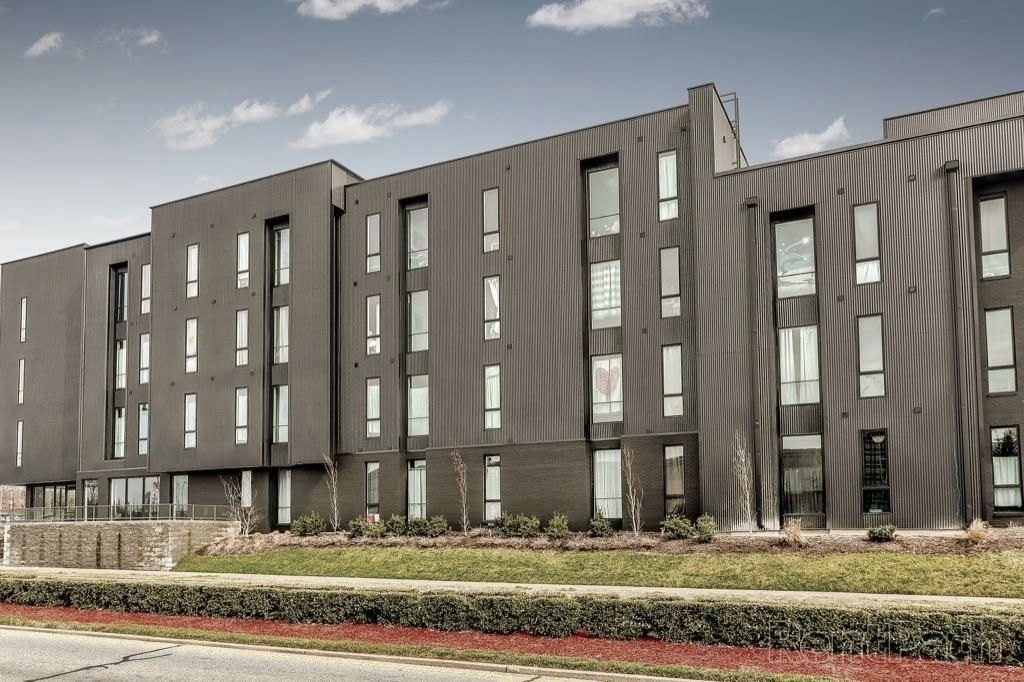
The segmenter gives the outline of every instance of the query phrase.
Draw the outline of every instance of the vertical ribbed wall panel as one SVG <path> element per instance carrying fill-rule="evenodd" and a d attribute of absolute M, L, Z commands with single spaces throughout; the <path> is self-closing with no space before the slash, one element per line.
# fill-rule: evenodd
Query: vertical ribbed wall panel
<path fill-rule="evenodd" d="M 1009 117 L 1024 115 L 1024 91 L 1021 91 L 924 111 L 888 118 L 883 121 L 884 137 L 889 139 L 917 135 L 987 122 Z"/>

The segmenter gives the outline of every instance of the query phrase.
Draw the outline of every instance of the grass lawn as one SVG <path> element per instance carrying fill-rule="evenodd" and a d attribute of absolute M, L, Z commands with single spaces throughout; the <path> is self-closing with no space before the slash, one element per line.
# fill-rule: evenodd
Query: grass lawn
<path fill-rule="evenodd" d="M 1024 598 L 1024 551 L 959 554 L 852 553 L 818 556 L 752 554 L 702 554 L 676 555 L 622 551 L 588 552 L 454 548 L 354 547 L 350 548 L 276 550 L 253 554 L 225 556 L 186 556 L 175 569 L 181 571 L 529 583 L 821 591 L 1007 597 Z"/>

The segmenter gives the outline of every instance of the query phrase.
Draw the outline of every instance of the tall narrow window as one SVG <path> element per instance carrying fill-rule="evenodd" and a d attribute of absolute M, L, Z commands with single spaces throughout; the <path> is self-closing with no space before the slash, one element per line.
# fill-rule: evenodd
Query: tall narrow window
<path fill-rule="evenodd" d="M 198 318 L 186 318 L 185 345 L 185 373 L 195 373 L 197 370 L 198 336 Z"/>
<path fill-rule="evenodd" d="M 777 295 L 779 299 L 816 294 L 816 275 L 813 219 L 808 218 L 794 221 L 782 222 L 775 224 L 776 267 L 777 273 Z"/>
<path fill-rule="evenodd" d="M 659 202 L 659 220 L 663 221 L 678 217 L 678 200 L 677 163 L 676 151 L 672 150 L 659 153 L 658 158 Z"/>
<path fill-rule="evenodd" d="M 234 440 L 235 444 L 246 444 L 248 439 L 248 387 L 236 387 L 235 392 L 235 431 Z"/>
<path fill-rule="evenodd" d="M 123 478 L 113 478 L 109 480 L 109 499 L 110 505 L 119 515 L 123 512 L 119 509 L 124 507 L 128 503 L 127 486 L 127 479 Z"/>
<path fill-rule="evenodd" d="M 174 509 L 176 514 L 181 515 L 185 514 L 188 508 L 189 501 L 188 494 L 188 474 L 173 475 L 172 482 L 172 490 Z"/>
<path fill-rule="evenodd" d="M 141 289 L 140 314 L 149 314 L 151 311 L 151 289 L 152 285 L 151 264 L 142 264 L 141 271 Z"/>
<path fill-rule="evenodd" d="M 591 329 L 597 329 L 621 326 L 620 260 L 604 261 L 590 264 L 591 299 Z"/>
<path fill-rule="evenodd" d="M 1011 273 L 1009 254 L 1007 228 L 1006 201 L 1004 196 L 982 199 L 979 204 L 979 217 L 981 237 L 982 265 L 982 278 L 991 278 L 1005 276 Z"/>
<path fill-rule="evenodd" d="M 25 372 L 26 366 L 24 358 L 20 358 L 18 362 L 18 398 L 17 402 L 19 405 L 24 404 L 25 384 Z"/>
<path fill-rule="evenodd" d="M 380 214 L 377 213 L 366 216 L 366 273 L 372 273 L 380 271 L 381 266 L 380 245 Z"/>
<path fill-rule="evenodd" d="M 1011 393 L 1016 391 L 1015 350 L 1012 309 L 1008 308 L 985 310 L 986 322 L 988 393 Z"/>
<path fill-rule="evenodd" d="M 150 380 L 150 333 L 147 332 L 140 335 L 139 366 L 139 381 L 140 385 L 148 384 Z"/>
<path fill-rule="evenodd" d="M 859 395 L 863 398 L 885 396 L 884 356 L 884 347 L 881 315 L 858 317 L 859 371 Z"/>
<path fill-rule="evenodd" d="M 501 515 L 500 457 L 496 455 L 486 455 L 484 459 L 484 522 L 495 522 Z"/>
<path fill-rule="evenodd" d="M 240 483 L 240 499 L 239 501 L 242 508 L 252 507 L 252 470 L 244 470 L 241 472 Z"/>
<path fill-rule="evenodd" d="M 274 307 L 273 313 L 274 327 L 274 335 L 273 358 L 274 364 L 281 364 L 289 362 L 289 305 Z"/>
<path fill-rule="evenodd" d="M 191 449 L 196 447 L 197 439 L 197 405 L 195 393 L 188 393 L 184 395 L 184 448 Z"/>
<path fill-rule="evenodd" d="M 606 450 L 594 450 L 593 455 L 593 468 L 594 512 L 603 514 L 607 519 L 622 519 L 622 514 L 620 449 L 608 449 Z"/>
<path fill-rule="evenodd" d="M 288 431 L 289 415 L 289 397 L 288 385 L 279 385 L 273 387 L 273 403 L 272 407 L 273 411 L 273 420 L 272 429 L 273 443 L 287 443 L 289 439 Z"/>
<path fill-rule="evenodd" d="M 191 244 L 187 246 L 186 263 L 186 297 L 189 298 L 197 297 L 199 293 L 199 244 Z"/>
<path fill-rule="evenodd" d="M 426 289 L 408 293 L 408 322 L 409 328 L 408 351 L 412 352 L 428 350 L 429 346 L 429 293 Z"/>
<path fill-rule="evenodd" d="M 120 270 L 115 273 L 115 287 L 114 298 L 115 322 L 123 322 L 127 320 L 128 302 L 127 279 L 127 270 Z"/>
<path fill-rule="evenodd" d="M 23 446 L 24 424 L 23 420 L 18 420 L 16 423 L 16 467 L 22 467 L 23 461 Z"/>
<path fill-rule="evenodd" d="M 414 209 L 406 209 L 405 215 L 407 228 L 408 258 L 407 269 L 411 270 L 426 267 L 429 263 L 429 221 L 428 206 Z"/>
<path fill-rule="evenodd" d="M 484 309 L 484 340 L 490 340 L 499 339 L 501 334 L 500 323 L 500 276 L 494 275 L 483 279 Z"/>
<path fill-rule="evenodd" d="M 112 454 L 114 459 L 123 459 L 125 454 L 126 420 L 125 407 L 114 407 L 113 432 L 113 445 Z"/>
<path fill-rule="evenodd" d="M 407 494 L 408 505 L 407 514 L 408 519 L 426 518 L 426 460 L 418 459 L 408 461 Z"/>
<path fill-rule="evenodd" d="M 676 515 L 682 515 L 684 511 L 684 445 L 666 445 L 664 449 L 665 512 L 665 516 Z"/>
<path fill-rule="evenodd" d="M 673 247 L 660 249 L 660 276 L 661 318 L 678 317 L 681 313 L 680 280 L 679 267 L 679 247 Z"/>
<path fill-rule="evenodd" d="M 596 356 L 592 358 L 592 421 L 596 423 L 605 422 L 620 422 L 623 418 L 623 406 L 621 376 L 621 355 L 614 355 Z"/>
<path fill-rule="evenodd" d="M 617 167 L 591 171 L 587 173 L 588 187 L 588 199 L 589 233 L 591 238 L 619 233 L 620 229 L 619 210 L 619 171 Z"/>
<path fill-rule="evenodd" d="M 22 297 L 20 301 L 20 342 L 22 343 L 26 342 L 27 332 L 27 314 L 28 300 L 26 297 Z"/>
<path fill-rule="evenodd" d="M 291 522 L 291 471 L 286 469 L 278 470 L 278 489 L 277 512 L 277 521 L 279 525 L 289 525 Z"/>
<path fill-rule="evenodd" d="M 1019 443 L 1019 430 L 1017 426 L 1006 426 L 1004 427 L 994 427 L 990 429 L 993 470 L 994 496 L 994 508 L 999 511 L 1019 511 L 1023 508 L 1020 448 Z"/>
<path fill-rule="evenodd" d="M 149 454 L 149 406 L 148 402 L 139 403 L 138 410 L 138 455 L 143 456 Z"/>
<path fill-rule="evenodd" d="M 429 434 L 429 375 L 413 375 L 408 377 L 408 403 L 407 407 L 408 417 L 407 431 L 409 436 L 420 436 Z"/>
<path fill-rule="evenodd" d="M 483 252 L 489 252 L 498 250 L 500 245 L 499 218 L 499 188 L 493 188 L 484 191 L 482 196 L 483 218 Z"/>
<path fill-rule="evenodd" d="M 684 411 L 682 379 L 682 345 L 671 345 L 662 347 L 663 354 L 662 361 L 663 387 L 663 416 L 681 416 Z"/>
<path fill-rule="evenodd" d="M 856 284 L 862 284 L 877 282 L 881 281 L 881 273 L 878 224 L 878 203 L 871 203 L 853 207 L 856 268 Z"/>
<path fill-rule="evenodd" d="M 249 232 L 237 233 L 236 240 L 236 288 L 248 288 L 250 280 L 250 237 Z"/>
<path fill-rule="evenodd" d="M 244 366 L 248 364 L 249 345 L 248 340 L 249 333 L 248 314 L 248 309 L 236 310 L 236 356 L 235 360 L 236 366 Z"/>
<path fill-rule="evenodd" d="M 785 405 L 820 403 L 820 393 L 817 330 L 816 325 L 781 329 L 778 331 L 779 339 L 780 403 Z"/>
<path fill-rule="evenodd" d="M 380 295 L 374 295 L 366 297 L 366 351 L 367 355 L 379 354 L 381 350 L 380 311 Z"/>
<path fill-rule="evenodd" d="M 883 430 L 862 431 L 863 481 L 863 513 L 881 513 L 890 512 L 889 468 L 887 432 Z"/>
<path fill-rule="evenodd" d="M 825 516 L 821 438 L 820 433 L 811 435 L 783 436 L 781 457 L 783 489 L 782 508 L 783 516 Z"/>
<path fill-rule="evenodd" d="M 484 426 L 488 430 L 501 428 L 501 365 L 489 365 L 484 367 L 484 391 L 485 395 Z"/>
<path fill-rule="evenodd" d="M 127 385 L 127 341 L 124 339 L 119 339 L 115 341 L 115 389 L 125 389 Z"/>
<path fill-rule="evenodd" d="M 366 436 L 369 438 L 376 438 L 381 436 L 381 430 L 380 395 L 381 386 L 379 377 L 374 377 L 366 379 Z"/>
<path fill-rule="evenodd" d="M 366 517 L 371 520 L 378 520 L 380 511 L 379 504 L 379 487 L 380 479 L 379 462 L 366 462 L 365 491 L 365 509 Z"/>
<path fill-rule="evenodd" d="M 278 286 L 285 285 L 290 283 L 290 228 L 286 226 L 273 229 L 273 240 L 274 246 L 273 255 L 274 259 L 273 264 L 273 282 L 274 286 Z"/>

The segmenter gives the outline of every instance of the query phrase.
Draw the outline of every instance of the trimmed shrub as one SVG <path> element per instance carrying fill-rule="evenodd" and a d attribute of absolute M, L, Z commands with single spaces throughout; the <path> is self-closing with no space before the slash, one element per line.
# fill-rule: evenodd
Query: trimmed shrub
<path fill-rule="evenodd" d="M 315 511 L 308 514 L 293 519 L 290 527 L 290 531 L 293 535 L 300 536 L 316 536 L 321 534 L 326 531 L 327 527 L 326 523 L 322 517 Z"/>
<path fill-rule="evenodd" d="M 521 514 L 513 515 L 503 512 L 496 523 L 495 529 L 499 536 L 505 538 L 519 537 L 528 538 L 536 537 L 540 532 L 540 521 L 538 517 L 531 515 Z"/>
<path fill-rule="evenodd" d="M 444 516 L 435 516 L 430 518 L 417 518 L 409 519 L 406 523 L 406 534 L 410 536 L 419 537 L 440 537 L 449 531 L 449 525 Z"/>
<path fill-rule="evenodd" d="M 897 529 L 895 525 L 889 524 L 875 527 L 869 528 L 867 533 L 870 540 L 876 542 L 890 542 L 895 540 Z"/>
<path fill-rule="evenodd" d="M 570 533 L 569 528 L 568 517 L 563 513 L 555 512 L 547 524 L 545 532 L 546 536 L 552 540 L 562 540 L 568 538 Z"/>
<path fill-rule="evenodd" d="M 385 534 L 389 536 L 401 536 L 406 534 L 407 528 L 406 518 L 403 516 L 394 514 L 385 520 L 384 519 Z"/>
<path fill-rule="evenodd" d="M 380 538 L 384 536 L 386 531 L 384 522 L 378 521 L 370 521 L 364 517 L 355 517 L 348 523 L 347 528 L 348 532 L 354 537 Z"/>
<path fill-rule="evenodd" d="M 718 527 L 714 518 L 707 514 L 703 514 L 697 518 L 695 529 L 695 535 L 698 542 L 704 543 L 708 543 L 712 542 L 718 532 Z"/>
<path fill-rule="evenodd" d="M 591 520 L 589 525 L 588 534 L 592 537 L 609 537 L 614 533 L 614 529 L 610 521 L 605 517 L 601 511 L 597 511 Z"/>
<path fill-rule="evenodd" d="M 693 537 L 695 533 L 693 524 L 688 517 L 672 514 L 667 517 L 661 524 L 662 533 L 673 539 L 688 539 Z"/>

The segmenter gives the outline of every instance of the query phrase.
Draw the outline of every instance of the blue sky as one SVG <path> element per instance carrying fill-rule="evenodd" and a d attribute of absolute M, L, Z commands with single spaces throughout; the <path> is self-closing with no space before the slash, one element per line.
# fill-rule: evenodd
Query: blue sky
<path fill-rule="evenodd" d="M 0 262 L 84 241 L 93 243 L 148 230 L 149 205 L 332 157 L 369 177 L 685 102 L 687 87 L 709 81 L 740 94 L 743 144 L 751 162 L 878 138 L 883 116 L 1024 88 L 1024 2 L 928 0 L 847 1 L 795 0 L 234 0 L 153 2 L 130 0 L 0 0 Z"/>

